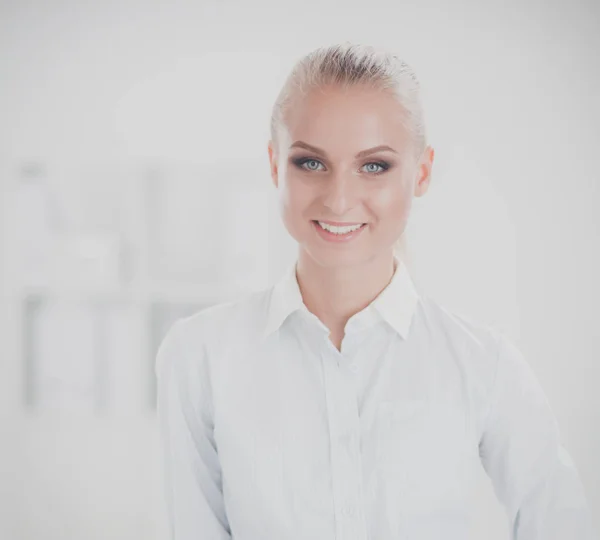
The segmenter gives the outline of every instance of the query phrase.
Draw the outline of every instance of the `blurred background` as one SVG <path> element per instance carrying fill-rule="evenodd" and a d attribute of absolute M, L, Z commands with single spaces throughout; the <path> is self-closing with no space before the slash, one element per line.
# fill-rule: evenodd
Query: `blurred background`
<path fill-rule="evenodd" d="M 522 348 L 545 390 L 559 422 L 564 443 L 578 467 L 595 516 L 600 513 L 600 331 L 598 323 L 600 252 L 598 149 L 600 145 L 600 6 L 593 1 L 516 2 L 360 2 L 339 6 L 332 1 L 276 2 L 226 0 L 162 3 L 132 1 L 0 1 L 0 539 L 168 540 L 155 421 L 154 361 L 158 344 L 175 318 L 271 284 L 294 259 L 297 248 L 281 224 L 268 166 L 268 125 L 273 102 L 293 62 L 316 46 L 348 40 L 389 47 L 414 67 L 421 81 L 429 139 L 436 152 L 431 188 L 425 197 L 416 200 L 409 225 L 408 246 L 415 284 L 447 307 L 502 329 Z M 473 538 L 508 539 L 504 515 L 482 469 L 473 504 Z"/>

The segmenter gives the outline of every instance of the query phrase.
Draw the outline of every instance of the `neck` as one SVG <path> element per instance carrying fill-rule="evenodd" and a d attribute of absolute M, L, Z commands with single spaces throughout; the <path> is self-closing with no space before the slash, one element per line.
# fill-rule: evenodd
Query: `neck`
<path fill-rule="evenodd" d="M 320 264 L 307 254 L 304 250 L 300 249 L 296 269 L 296 275 L 304 303 L 309 311 L 318 317 L 332 332 L 344 328 L 348 319 L 368 306 L 383 290 L 390 282 L 395 270 L 393 253 L 386 253 L 360 264 L 330 268 Z"/>

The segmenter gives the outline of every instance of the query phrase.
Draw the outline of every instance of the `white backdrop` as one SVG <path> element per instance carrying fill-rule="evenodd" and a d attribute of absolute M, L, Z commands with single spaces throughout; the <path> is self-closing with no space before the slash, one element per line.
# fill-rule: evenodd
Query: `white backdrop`
<path fill-rule="evenodd" d="M 415 68 L 421 81 L 429 138 L 436 152 L 430 192 L 415 202 L 409 228 L 409 248 L 419 284 L 448 307 L 502 328 L 520 345 L 542 383 L 561 426 L 563 440 L 580 471 L 595 516 L 600 514 L 600 332 L 598 322 L 600 259 L 600 192 L 596 158 L 600 144 L 600 31 L 600 5 L 592 0 L 541 2 L 422 2 L 368 1 L 341 7 L 331 0 L 295 2 L 206 1 L 168 4 L 123 0 L 111 3 L 0 1 L 0 168 L 3 239 L 19 234 L 8 219 L 9 192 L 21 163 L 38 159 L 51 170 L 66 163 L 91 168 L 96 164 L 236 162 L 264 160 L 264 182 L 269 184 L 267 151 L 270 108 L 294 59 L 319 45 L 348 39 L 392 48 Z M 95 421 L 36 417 L 22 414 L 22 360 L 5 245 L 1 245 L 0 392 L 2 428 L 0 479 L 0 539 L 166 539 L 153 415 L 99 417 Z M 504 517 L 482 471 L 473 509 L 473 538 L 508 539 Z M 277 222 L 270 227 L 269 278 L 276 279 L 295 254 L 295 247 Z"/>

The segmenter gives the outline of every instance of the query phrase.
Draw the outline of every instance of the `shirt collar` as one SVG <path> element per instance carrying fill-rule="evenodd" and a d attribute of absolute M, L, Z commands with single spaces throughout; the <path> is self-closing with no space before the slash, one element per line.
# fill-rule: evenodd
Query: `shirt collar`
<path fill-rule="evenodd" d="M 351 318 L 349 324 L 358 316 L 374 316 L 378 319 L 386 321 L 403 339 L 407 339 L 412 318 L 419 300 L 419 295 L 405 263 L 395 255 L 396 269 L 391 280 L 381 293 L 373 300 L 369 306 Z M 296 276 L 296 270 L 297 260 L 287 268 L 282 277 L 272 288 L 263 336 L 265 338 L 280 328 L 284 321 L 294 312 L 299 311 L 310 318 L 316 319 L 315 315 L 309 312 L 303 301 Z"/>

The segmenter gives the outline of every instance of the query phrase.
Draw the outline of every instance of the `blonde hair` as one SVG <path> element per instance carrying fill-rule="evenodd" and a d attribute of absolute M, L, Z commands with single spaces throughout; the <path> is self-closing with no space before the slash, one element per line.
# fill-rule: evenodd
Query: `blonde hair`
<path fill-rule="evenodd" d="M 314 89 L 321 89 L 331 85 L 345 89 L 355 86 L 365 86 L 374 90 L 391 92 L 403 108 L 405 125 L 410 134 L 411 146 L 410 151 L 416 159 L 420 158 L 427 145 L 423 111 L 420 96 L 420 84 L 412 68 L 405 62 L 389 51 L 369 45 L 347 42 L 317 48 L 301 58 L 294 66 L 288 76 L 273 106 L 270 125 L 270 133 L 274 146 L 278 148 L 279 130 L 285 123 L 286 112 L 297 96 L 303 96 Z M 404 261 L 410 264 L 405 231 L 394 246 L 394 252 Z"/>

